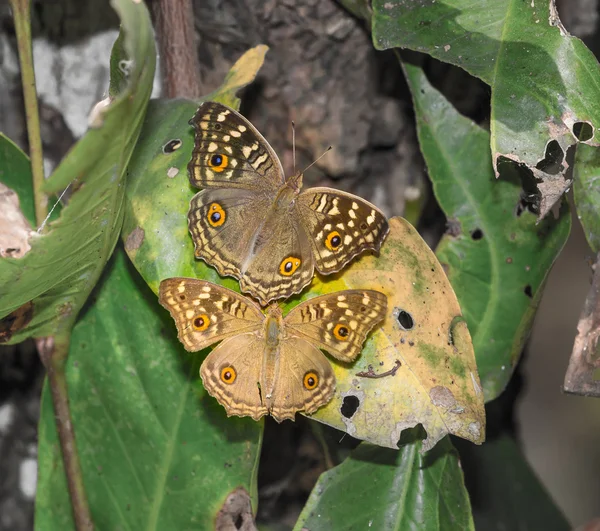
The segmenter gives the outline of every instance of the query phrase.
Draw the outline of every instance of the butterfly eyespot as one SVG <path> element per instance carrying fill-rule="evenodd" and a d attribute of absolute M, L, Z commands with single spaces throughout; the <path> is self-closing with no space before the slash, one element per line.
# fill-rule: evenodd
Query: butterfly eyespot
<path fill-rule="evenodd" d="M 367 223 L 363 221 L 360 225 L 360 229 L 363 231 L 365 231 L 369 228 L 368 227 Z"/>
<path fill-rule="evenodd" d="M 215 123 L 213 127 L 214 127 L 214 130 L 219 131 L 220 131 L 222 127 L 221 124 L 217 123 Z"/>
<path fill-rule="evenodd" d="M 310 371 L 305 374 L 303 380 L 304 387 L 308 390 L 312 390 L 316 388 L 317 387 L 319 383 L 319 379 L 318 375 L 314 372 Z"/>
<path fill-rule="evenodd" d="M 338 323 L 339 324 L 336 324 L 333 330 L 333 334 L 335 338 L 341 341 L 345 341 L 347 340 L 349 335 L 349 331 L 348 327 L 342 324 Z"/>
<path fill-rule="evenodd" d="M 330 251 L 334 251 L 338 249 L 342 244 L 342 239 L 340 234 L 336 231 L 331 231 L 327 236 L 325 240 L 325 245 Z"/>
<path fill-rule="evenodd" d="M 286 257 L 280 264 L 279 270 L 281 275 L 286 276 L 290 276 L 298 269 L 301 264 L 301 259 L 294 257 Z"/>
<path fill-rule="evenodd" d="M 228 157 L 224 154 L 213 154 L 208 161 L 208 164 L 214 171 L 219 172 L 223 171 L 228 165 Z"/>
<path fill-rule="evenodd" d="M 209 207 L 207 217 L 209 224 L 214 227 L 218 227 L 224 224 L 226 218 L 226 214 L 223 208 L 217 203 L 212 203 Z"/>
<path fill-rule="evenodd" d="M 222 368 L 220 375 L 221 380 L 225 383 L 228 384 L 232 384 L 236 380 L 237 374 L 235 370 L 232 366 L 227 366 Z"/>
<path fill-rule="evenodd" d="M 181 301 L 185 301 L 186 299 L 186 298 L 185 294 L 182 293 L 178 295 L 178 299 Z"/>
<path fill-rule="evenodd" d="M 203 331 L 207 329 L 210 324 L 210 320 L 208 316 L 206 314 L 202 314 L 194 317 L 192 324 L 193 328 L 197 331 Z"/>

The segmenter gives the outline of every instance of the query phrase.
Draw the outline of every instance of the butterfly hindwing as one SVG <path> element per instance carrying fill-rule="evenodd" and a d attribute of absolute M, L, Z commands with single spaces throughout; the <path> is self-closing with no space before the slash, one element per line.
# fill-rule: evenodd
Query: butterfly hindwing
<path fill-rule="evenodd" d="M 263 223 L 262 219 L 253 214 L 257 211 L 265 210 L 269 205 L 268 200 L 247 190 L 222 188 L 202 190 L 192 198 L 187 222 L 195 245 L 195 256 L 215 267 L 221 276 L 233 276 L 239 279 L 242 274 L 242 269 L 252 251 L 252 244 Z"/>
<path fill-rule="evenodd" d="M 264 316 L 259 307 L 249 299 L 221 286 L 202 280 L 179 277 L 164 279 L 159 286 L 159 303 L 168 310 L 175 321 L 178 331 L 178 337 L 188 351 L 195 352 L 223 339 L 258 330 L 263 326 Z"/>
<path fill-rule="evenodd" d="M 291 310 L 284 320 L 286 328 L 290 334 L 302 338 L 323 349 L 340 361 L 349 362 L 353 361 L 360 353 L 367 335 L 385 317 L 387 309 L 387 297 L 378 291 L 370 290 L 346 290 L 317 297 L 303 302 Z"/>
<path fill-rule="evenodd" d="M 300 218 L 312 244 L 315 266 L 320 273 L 327 274 L 339 271 L 357 255 L 366 250 L 378 251 L 389 230 L 389 226 L 386 217 L 378 208 L 361 198 L 345 192 L 323 187 L 309 189 L 300 194 L 297 201 Z"/>
<path fill-rule="evenodd" d="M 195 143 L 188 169 L 191 184 L 196 187 L 230 187 L 273 190 L 284 183 L 284 175 L 280 161 L 267 142 L 248 120 L 235 111 L 217 102 L 203 102 L 190 122 L 195 130 Z"/>

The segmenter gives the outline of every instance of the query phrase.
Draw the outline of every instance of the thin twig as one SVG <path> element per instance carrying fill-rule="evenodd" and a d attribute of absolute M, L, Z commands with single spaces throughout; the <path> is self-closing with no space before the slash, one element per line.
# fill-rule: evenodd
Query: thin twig
<path fill-rule="evenodd" d="M 93 531 L 94 527 L 83 483 L 83 476 L 77 448 L 69 404 L 65 369 L 70 343 L 70 330 L 54 337 L 43 338 L 37 341 L 38 352 L 46 368 L 55 412 L 55 420 L 60 443 L 75 524 L 77 531 Z"/>
<path fill-rule="evenodd" d="M 163 82 L 163 96 L 169 98 L 181 98 L 198 99 L 202 94 L 194 26 L 194 15 L 191 0 L 158 0 L 154 5 L 155 26 L 158 38 L 158 44 Z"/>
<path fill-rule="evenodd" d="M 30 21 L 30 0 L 10 0 L 13 15 L 18 47 L 24 100 L 28 134 L 30 160 L 33 179 L 33 186 L 36 220 L 38 227 L 42 224 L 47 214 L 47 196 L 41 191 L 44 183 L 44 174 L 42 144 L 41 140 L 38 104 L 33 63 Z"/>

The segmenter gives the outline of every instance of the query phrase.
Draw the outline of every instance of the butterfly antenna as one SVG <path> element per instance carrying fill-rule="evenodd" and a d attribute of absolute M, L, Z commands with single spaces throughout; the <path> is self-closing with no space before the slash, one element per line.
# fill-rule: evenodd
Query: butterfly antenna
<path fill-rule="evenodd" d="M 292 128 L 292 136 L 293 156 L 293 174 L 295 175 L 296 162 L 295 147 L 295 122 L 293 121 L 291 122 Z"/>
<path fill-rule="evenodd" d="M 321 155 L 314 161 L 301 172 L 301 174 L 303 174 L 310 168 L 314 165 L 329 152 L 332 148 L 332 146 L 330 146 L 324 151 L 325 152 Z"/>

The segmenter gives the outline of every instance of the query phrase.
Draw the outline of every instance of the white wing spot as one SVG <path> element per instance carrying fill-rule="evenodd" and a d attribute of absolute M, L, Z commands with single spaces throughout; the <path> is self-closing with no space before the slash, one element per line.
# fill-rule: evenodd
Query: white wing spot
<path fill-rule="evenodd" d="M 220 122 L 226 121 L 225 120 L 227 115 L 229 115 L 229 111 L 225 111 L 221 113 L 217 116 L 217 121 Z"/>
<path fill-rule="evenodd" d="M 218 148 L 217 144 L 213 142 L 211 142 L 208 147 L 208 152 L 213 152 L 217 150 Z"/>
<path fill-rule="evenodd" d="M 243 133 L 244 132 L 248 129 L 243 125 L 239 125 L 238 128 L 239 131 Z"/>
<path fill-rule="evenodd" d="M 193 318 L 195 314 L 194 310 L 190 309 L 188 309 L 185 314 L 187 319 L 191 319 Z"/>
<path fill-rule="evenodd" d="M 359 205 L 355 202 L 352 203 L 352 208 L 353 210 L 357 210 L 359 207 Z"/>
<path fill-rule="evenodd" d="M 346 234 L 344 238 L 344 244 L 347 245 L 351 242 L 352 242 L 353 238 L 350 235 Z"/>
<path fill-rule="evenodd" d="M 239 138 L 241 135 L 242 134 L 238 131 L 232 130 L 231 132 L 230 130 L 230 135 L 234 137 L 235 138 Z"/>

